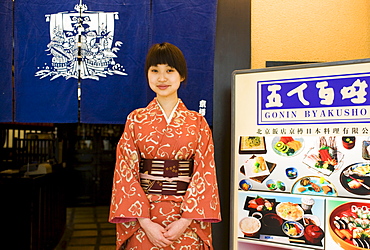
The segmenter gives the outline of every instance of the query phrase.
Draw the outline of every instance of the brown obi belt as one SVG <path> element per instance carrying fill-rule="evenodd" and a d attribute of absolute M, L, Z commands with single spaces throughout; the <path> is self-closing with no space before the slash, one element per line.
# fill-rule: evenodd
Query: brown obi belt
<path fill-rule="evenodd" d="M 190 182 L 193 171 L 193 160 L 186 161 L 184 160 L 164 160 L 148 159 L 144 159 L 140 161 L 140 177 L 141 185 L 144 191 L 149 194 L 176 195 L 184 195 L 187 189 Z"/>

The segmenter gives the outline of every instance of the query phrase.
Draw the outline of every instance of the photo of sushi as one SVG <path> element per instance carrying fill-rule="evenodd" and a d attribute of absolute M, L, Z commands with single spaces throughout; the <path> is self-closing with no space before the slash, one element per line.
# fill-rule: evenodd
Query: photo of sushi
<path fill-rule="evenodd" d="M 334 241 L 338 243 L 342 248 L 347 250 L 362 249 L 370 249 L 370 204 L 368 203 L 349 202 L 341 205 L 334 209 L 331 214 L 329 218 L 330 228 L 330 233 Z"/>

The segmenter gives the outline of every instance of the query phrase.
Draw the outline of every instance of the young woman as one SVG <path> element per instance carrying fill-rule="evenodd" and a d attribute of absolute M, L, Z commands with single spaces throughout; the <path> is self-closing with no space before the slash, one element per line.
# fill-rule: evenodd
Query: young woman
<path fill-rule="evenodd" d="M 221 221 L 219 199 L 214 158 L 214 148 L 211 131 L 204 117 L 195 111 L 189 111 L 178 96 L 178 90 L 180 86 L 187 78 L 187 68 L 185 59 L 180 49 L 169 43 L 162 43 L 153 45 L 147 54 L 145 70 L 150 88 L 156 93 L 156 97 L 149 103 L 147 107 L 138 109 L 129 114 L 122 137 L 118 143 L 109 221 L 117 224 L 117 249 L 212 249 L 211 223 Z"/>

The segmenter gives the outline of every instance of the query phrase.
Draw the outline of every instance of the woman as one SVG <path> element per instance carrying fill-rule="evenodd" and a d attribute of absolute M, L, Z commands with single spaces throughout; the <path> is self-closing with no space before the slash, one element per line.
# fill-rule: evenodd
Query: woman
<path fill-rule="evenodd" d="M 118 144 L 109 222 L 117 224 L 117 249 L 182 249 L 212 249 L 211 223 L 221 221 L 219 200 L 214 159 L 214 149 L 211 132 L 207 123 L 203 116 L 194 111 L 189 111 L 178 97 L 178 90 L 181 84 L 187 77 L 187 68 L 185 59 L 179 48 L 169 43 L 164 43 L 151 46 L 146 59 L 145 70 L 150 88 L 156 93 L 156 98 L 149 103 L 147 107 L 138 109 L 129 114 L 123 134 Z"/>

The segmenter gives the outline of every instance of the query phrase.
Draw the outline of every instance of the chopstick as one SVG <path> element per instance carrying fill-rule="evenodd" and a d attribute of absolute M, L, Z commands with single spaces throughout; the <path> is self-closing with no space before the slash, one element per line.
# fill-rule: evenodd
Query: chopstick
<path fill-rule="evenodd" d="M 294 242 L 303 243 L 307 242 L 305 240 L 297 239 L 289 239 L 290 242 Z"/>
<path fill-rule="evenodd" d="M 370 190 L 370 187 L 365 184 L 361 182 L 357 179 L 349 175 L 348 176 L 348 177 L 355 181 L 367 189 Z"/>

